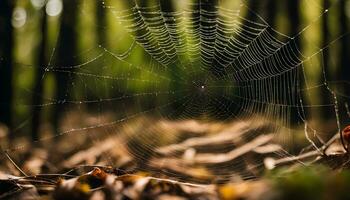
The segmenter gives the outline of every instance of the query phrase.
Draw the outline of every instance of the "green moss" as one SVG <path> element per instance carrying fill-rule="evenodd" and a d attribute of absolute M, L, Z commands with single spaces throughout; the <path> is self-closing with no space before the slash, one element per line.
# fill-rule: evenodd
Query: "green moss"
<path fill-rule="evenodd" d="M 297 167 L 290 171 L 290 169 L 281 169 L 274 171 L 270 172 L 265 176 L 273 182 L 273 185 L 279 196 L 275 199 L 281 199 L 285 200 L 294 199 L 292 200 L 299 199 L 317 200 L 324 199 L 350 199 L 349 187 L 350 183 L 350 172 L 348 171 L 337 172 L 326 167 L 317 165 L 319 166 L 301 167 Z"/>

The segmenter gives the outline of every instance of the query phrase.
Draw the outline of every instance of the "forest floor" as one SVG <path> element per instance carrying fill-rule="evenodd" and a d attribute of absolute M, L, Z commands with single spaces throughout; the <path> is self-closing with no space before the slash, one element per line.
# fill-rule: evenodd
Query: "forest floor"
<path fill-rule="evenodd" d="M 67 131 L 59 137 L 45 137 L 34 145 L 20 141 L 20 145 L 7 145 L 2 137 L 2 146 L 16 146 L 3 151 L 0 158 L 0 199 L 112 199 L 245 199 L 249 200 L 300 199 L 350 199 L 348 188 L 350 184 L 349 155 L 343 151 L 338 138 L 322 149 L 305 148 L 297 157 L 287 153 L 272 125 L 261 120 L 252 120 L 221 122 L 207 122 L 192 120 L 173 121 L 167 120 L 157 120 L 150 117 L 140 117 L 114 126 L 95 126 L 96 118 L 88 118 L 82 122 L 79 116 L 72 116 L 65 124 L 66 130 L 72 130 L 73 124 L 79 124 L 83 127 L 92 127 Z M 102 124 L 110 118 L 98 118 L 98 124 Z"/>

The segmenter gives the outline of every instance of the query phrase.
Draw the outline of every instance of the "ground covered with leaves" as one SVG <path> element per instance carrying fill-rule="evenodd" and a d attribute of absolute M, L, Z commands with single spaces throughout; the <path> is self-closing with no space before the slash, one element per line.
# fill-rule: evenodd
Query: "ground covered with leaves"
<path fill-rule="evenodd" d="M 107 172 L 100 168 L 95 167 L 92 171 L 79 176 L 65 175 L 45 175 L 22 177 L 11 176 L 6 178 L 3 176 L 0 182 L 1 199 L 90 199 L 94 200 L 105 199 L 196 199 L 266 199 L 275 200 L 279 199 L 350 199 L 350 195 L 348 189 L 350 182 L 350 171 L 337 172 L 333 172 L 326 168 L 316 166 L 309 168 L 298 168 L 291 171 L 278 172 L 269 175 L 259 180 L 223 184 L 199 185 L 173 181 L 169 179 L 156 178 L 141 172 L 133 174 L 119 174 L 110 168 Z"/>
<path fill-rule="evenodd" d="M 304 148 L 299 154 L 293 156 L 285 152 L 286 146 L 281 145 L 279 133 L 272 133 L 273 125 L 265 122 L 257 123 L 256 121 L 208 122 L 189 120 L 178 121 L 158 120 L 148 117 L 142 117 L 117 126 L 81 130 L 69 132 L 58 137 L 44 137 L 34 145 L 21 140 L 16 144 L 10 144 L 2 138 L 2 146 L 9 146 L 1 155 L 0 174 L 0 199 L 139 199 L 229 199 L 266 200 L 289 199 L 350 199 L 348 188 L 350 184 L 349 156 L 343 149 L 339 138 L 335 137 L 328 143 L 317 150 L 311 147 Z M 64 126 L 70 131 L 70 124 L 80 124 L 83 128 L 92 125 L 95 119 L 87 117 L 81 122 L 81 117 L 72 115 Z M 99 118 L 99 123 L 110 120 L 107 115 L 104 119 Z"/>

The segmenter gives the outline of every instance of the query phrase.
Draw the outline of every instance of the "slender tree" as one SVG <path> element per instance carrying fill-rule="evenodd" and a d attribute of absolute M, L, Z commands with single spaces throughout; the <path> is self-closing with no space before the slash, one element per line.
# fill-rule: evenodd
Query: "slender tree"
<path fill-rule="evenodd" d="M 179 75 L 182 76 L 181 68 L 180 57 L 179 52 L 177 52 L 177 60 L 169 66 L 169 67 L 173 70 L 169 71 L 169 76 L 172 80 L 176 80 L 172 82 L 171 82 L 169 86 L 170 90 L 174 91 L 178 91 L 182 89 L 180 84 L 176 82 L 181 80 L 179 80 Z M 165 13 L 169 13 L 176 12 L 173 2 L 174 1 L 164 0 L 159 0 L 160 8 L 161 11 Z M 176 118 L 182 112 L 184 112 L 180 109 L 181 107 L 181 103 L 184 103 L 182 102 L 178 101 L 173 103 L 171 107 L 169 108 L 170 112 L 175 113 L 173 114 Z M 173 51 L 176 51 L 176 45 L 177 45 L 179 41 L 178 40 L 179 35 L 178 35 L 174 37 L 173 33 L 168 32 L 170 40 L 174 46 L 173 50 L 172 51 L 170 45 L 168 51 L 168 52 L 173 53 Z M 170 27 L 175 26 L 178 31 L 179 29 L 175 21 L 171 21 L 169 20 L 164 23 L 165 27 Z M 183 94 L 179 93 L 178 93 L 168 96 L 169 100 L 174 99 L 181 99 L 181 98 Z"/>
<path fill-rule="evenodd" d="M 288 0 L 287 11 L 288 9 L 288 18 L 290 22 L 290 34 L 293 36 L 297 34 L 300 30 L 300 23 L 301 19 L 300 12 L 300 1 L 298 0 Z M 294 38 L 297 47 L 300 47 L 300 38 L 298 37 Z"/>
<path fill-rule="evenodd" d="M 249 24 L 248 20 L 249 21 L 255 22 L 258 21 L 258 12 L 259 14 L 261 10 L 259 9 L 261 8 L 259 3 L 260 1 L 258 2 L 254 0 L 247 0 L 246 2 L 247 12 L 244 18 L 246 19 L 245 24 L 245 25 Z"/>
<path fill-rule="evenodd" d="M 276 20 L 277 10 L 278 0 L 267 0 L 266 5 L 266 20 L 271 27 L 275 28 Z"/>
<path fill-rule="evenodd" d="M 300 37 L 297 36 L 300 30 L 300 24 L 301 20 L 300 9 L 300 1 L 298 0 L 288 0 L 287 7 L 287 16 L 289 20 L 290 27 L 289 34 L 293 37 L 294 37 L 293 41 L 290 41 L 295 43 L 296 48 L 301 49 L 301 46 Z M 290 119 L 292 124 L 295 124 L 300 121 L 299 113 L 298 108 L 290 108 L 291 116 L 290 114 Z M 294 85 L 294 94 L 298 90 L 297 85 Z M 302 72 L 300 69 L 299 74 L 299 76 L 303 77 L 302 76 Z M 303 88 L 303 85 L 298 86 L 302 88 Z M 299 102 L 294 102 L 297 103 Z"/>
<path fill-rule="evenodd" d="M 97 37 L 97 41 L 100 45 L 105 46 L 106 44 L 106 40 L 107 36 L 106 31 L 107 24 L 106 11 L 104 8 L 104 7 L 100 0 L 99 2 L 98 0 L 96 2 L 96 14 L 97 24 L 96 29 Z"/>
<path fill-rule="evenodd" d="M 41 12 L 41 31 L 40 29 L 41 39 L 40 43 L 38 46 L 38 53 L 39 51 L 38 60 L 38 64 L 35 71 L 36 71 L 35 75 L 36 75 L 33 95 L 32 100 L 33 105 L 38 105 L 42 104 L 43 88 L 43 79 L 45 67 L 47 63 L 46 47 L 47 41 L 47 18 L 46 14 L 45 9 L 42 9 Z M 41 119 L 41 111 L 40 107 L 33 106 L 32 113 L 32 131 L 31 129 L 32 140 L 35 141 L 38 139 L 39 130 Z"/>
<path fill-rule="evenodd" d="M 324 47 L 328 45 L 330 41 L 330 34 L 329 25 L 328 23 L 329 19 L 328 14 L 326 14 L 322 16 L 322 26 L 321 24 L 322 40 L 321 38 L 322 47 Z M 330 57 L 328 48 L 327 48 L 323 50 L 323 66 L 325 71 L 326 76 L 329 76 L 330 72 L 330 64 L 329 59 Z M 321 114 L 323 119 L 328 119 L 332 116 L 330 115 L 329 114 L 330 110 L 325 108 L 326 109 L 323 109 Z M 328 97 L 327 94 L 322 94 L 322 98 L 321 99 L 323 100 L 322 104 L 328 104 L 326 103 L 330 101 L 329 95 Z M 329 8 L 330 5 L 330 1 L 328 0 L 323 0 L 323 8 L 324 10 Z M 321 76 L 321 80 L 322 79 L 325 77 Z"/>
<path fill-rule="evenodd" d="M 12 84 L 13 62 L 13 28 L 11 22 L 14 0 L 1 0 L 0 3 L 0 89 L 1 93 L 0 98 L 0 123 L 4 123 L 6 125 L 11 129 L 12 123 L 12 111 L 11 113 L 12 105 L 12 90 L 13 92 Z"/>
<path fill-rule="evenodd" d="M 106 10 L 104 7 L 103 1 L 99 0 L 95 0 L 95 21 L 96 19 L 95 26 L 95 31 L 96 39 L 97 44 L 103 46 L 101 47 L 106 47 L 107 43 L 107 30 L 106 32 L 107 25 Z M 96 93 L 96 91 L 88 90 L 85 95 L 87 99 L 97 99 L 99 93 Z M 87 104 L 87 109 L 91 111 L 93 111 L 97 109 L 97 105 L 95 104 Z M 103 65 L 103 60 L 102 62 L 99 62 L 95 64 L 99 65 Z M 113 91 L 114 94 L 118 94 L 120 92 L 118 91 Z"/>
<path fill-rule="evenodd" d="M 64 67 L 71 66 L 76 64 L 76 60 L 75 56 L 77 52 L 77 36 L 75 27 L 76 25 L 78 14 L 78 1 L 67 0 L 63 0 L 63 11 L 61 17 L 61 21 L 59 37 L 59 41 L 57 47 L 57 51 L 56 66 L 60 67 Z M 65 106 L 64 102 L 69 96 L 68 91 L 71 84 L 71 80 L 74 78 L 72 72 L 73 68 L 65 68 L 63 73 L 59 71 L 55 73 L 56 83 L 56 99 L 59 101 L 55 108 L 54 113 L 54 127 L 56 131 L 59 131 L 59 122 L 61 119 L 64 112 Z"/>
<path fill-rule="evenodd" d="M 327 15 L 323 15 L 322 20 L 321 33 L 322 31 L 322 46 L 326 46 L 329 42 L 330 33 L 329 29 L 328 20 L 328 15 L 326 14 Z M 326 49 L 323 51 L 324 57 L 324 66 L 327 71 L 329 69 L 328 64 L 329 66 L 329 53 L 328 49 Z M 329 9 L 327 8 L 331 5 L 330 4 L 329 0 L 323 0 L 323 9 Z"/>
<path fill-rule="evenodd" d="M 346 81 L 350 81 L 350 53 L 349 55 L 350 49 L 350 39 L 349 35 L 345 35 L 342 39 L 341 44 L 340 42 L 341 47 L 340 58 L 340 68 L 341 66 L 340 72 L 341 80 Z M 347 0 L 340 0 L 340 4 L 339 21 L 340 33 L 345 34 L 349 33 L 350 29 L 349 20 L 346 14 L 348 12 L 347 7 Z M 344 91 L 346 95 L 350 95 L 350 89 L 349 85 L 345 85 Z"/>

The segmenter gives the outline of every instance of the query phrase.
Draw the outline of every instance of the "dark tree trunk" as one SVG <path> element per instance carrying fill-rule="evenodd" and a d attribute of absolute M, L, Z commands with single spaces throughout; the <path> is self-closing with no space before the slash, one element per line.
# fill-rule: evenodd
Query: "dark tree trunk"
<path fill-rule="evenodd" d="M 342 39 L 340 43 L 341 47 L 340 57 L 341 79 L 343 81 L 350 81 L 350 37 L 348 33 L 349 33 L 350 29 L 349 24 L 349 20 L 347 17 L 346 13 L 348 12 L 346 4 L 348 2 L 345 0 L 340 0 L 340 9 L 339 16 L 340 30 L 341 34 L 347 34 Z M 344 91 L 346 95 L 350 95 L 350 87 L 349 85 L 345 85 Z"/>
<path fill-rule="evenodd" d="M 294 37 L 294 39 L 290 41 L 290 43 L 294 42 L 296 47 L 300 50 L 301 50 L 301 46 L 300 37 L 297 35 L 300 31 L 300 23 L 301 19 L 300 14 L 300 1 L 298 0 L 288 0 L 287 9 L 287 16 L 289 20 L 290 27 L 289 34 L 292 37 Z M 299 117 L 301 111 L 296 107 L 290 108 L 290 110 L 291 114 L 290 115 L 290 122 L 293 124 L 299 123 L 301 121 L 300 116 Z M 299 70 L 298 73 L 299 78 L 295 81 L 300 81 L 299 86 L 300 88 L 304 88 L 303 78 L 302 80 L 303 75 L 302 70 Z M 298 95 L 298 88 L 299 90 L 297 83 L 295 83 L 296 85 L 291 86 L 294 88 L 291 95 Z M 298 105 L 299 102 L 293 102 L 293 103 Z M 296 101 L 298 101 L 297 99 L 302 97 L 298 97 L 297 96 Z"/>
<path fill-rule="evenodd" d="M 328 14 L 324 14 L 322 18 L 322 25 L 321 29 L 322 33 L 322 47 L 326 46 L 329 44 L 330 40 L 330 34 L 328 22 Z M 326 74 L 329 74 L 329 52 L 327 48 L 323 51 L 324 66 L 326 71 Z M 330 4 L 329 0 L 323 0 L 323 9 L 329 9 L 327 8 L 331 5 Z"/>
<path fill-rule="evenodd" d="M 288 18 L 290 22 L 290 34 L 291 36 L 295 36 L 300 30 L 300 1 L 298 0 L 288 0 L 288 8 L 287 6 L 288 14 Z M 297 37 L 294 39 L 297 46 L 298 47 L 300 48 L 300 39 L 301 38 Z"/>
<path fill-rule="evenodd" d="M 266 7 L 266 20 L 269 25 L 273 28 L 277 28 L 275 27 L 276 21 L 277 9 L 277 5 L 279 0 L 267 0 Z"/>
<path fill-rule="evenodd" d="M 97 0 L 96 3 L 96 11 L 97 27 L 96 25 L 97 40 L 99 44 L 100 45 L 105 46 L 106 44 L 106 36 L 107 38 L 106 32 L 107 22 L 106 15 L 106 11 L 102 3 L 100 3 L 102 2 Z"/>
<path fill-rule="evenodd" d="M 258 17 L 257 13 L 259 12 L 259 4 L 260 6 L 259 2 L 261 1 L 252 0 L 248 0 L 247 2 L 247 6 L 249 10 L 246 15 L 245 18 L 248 20 L 255 22 L 257 21 Z"/>
<path fill-rule="evenodd" d="M 44 71 L 47 64 L 46 46 L 47 42 L 47 18 L 44 8 L 42 11 L 41 32 L 41 41 L 38 47 L 39 56 L 38 57 L 38 64 L 36 68 L 36 71 L 35 76 L 36 76 L 34 89 L 32 102 L 34 106 L 33 105 L 32 116 L 33 114 L 32 121 L 32 129 L 31 133 L 32 137 L 32 141 L 34 141 L 38 140 L 39 136 L 39 129 L 41 121 L 41 108 L 34 105 L 41 105 L 42 103 L 43 89 L 43 81 Z"/>
<path fill-rule="evenodd" d="M 340 0 L 339 23 L 340 30 L 341 34 L 347 34 L 342 37 L 342 38 L 340 42 L 340 53 L 339 57 L 340 61 L 339 68 L 340 75 L 339 79 L 344 83 L 342 84 L 343 88 L 340 88 L 343 94 L 347 96 L 345 99 L 345 103 L 350 104 L 350 99 L 348 98 L 350 95 L 350 84 L 349 86 L 350 78 L 350 36 L 349 34 L 350 30 L 350 26 L 349 24 L 350 22 L 347 15 L 348 9 L 347 11 L 348 6 L 346 4 L 349 2 L 346 0 Z M 346 112 L 347 108 L 342 103 L 340 110 L 340 115 L 342 124 L 345 125 L 349 124 L 350 120 L 350 118 L 349 113 Z"/>
<path fill-rule="evenodd" d="M 175 81 L 171 82 L 170 86 L 169 86 L 171 91 L 177 91 L 181 90 L 181 86 L 177 83 L 178 79 L 178 74 L 181 74 L 180 68 L 180 64 L 181 63 L 178 62 L 171 64 L 170 68 L 172 69 L 169 75 L 172 80 L 176 80 L 176 83 Z M 161 0 L 159 1 L 160 5 L 160 10 L 163 12 L 175 12 L 175 9 L 172 1 L 165 0 Z M 181 104 L 182 102 L 178 101 L 180 102 L 175 102 L 167 112 L 169 112 L 173 113 L 173 116 L 177 117 L 181 114 L 182 110 L 178 108 L 181 108 Z M 170 96 L 169 95 L 169 100 L 174 99 L 180 99 L 182 94 L 177 93 L 176 95 Z M 171 24 L 169 23 L 174 23 L 172 25 L 176 24 L 175 23 L 176 22 L 167 22 L 168 24 L 165 23 L 165 27 L 166 26 Z M 175 43 L 179 41 L 171 41 Z M 178 54 L 178 59 L 180 59 Z M 170 37 L 170 32 L 169 35 Z"/>
<path fill-rule="evenodd" d="M 328 19 L 328 14 L 324 14 L 322 18 L 322 24 L 321 28 L 322 36 L 322 47 L 324 47 L 328 45 L 330 41 L 330 32 L 328 23 L 329 17 Z M 325 71 L 325 76 L 329 76 L 331 74 L 330 71 L 329 53 L 329 49 L 327 48 L 323 50 L 323 67 Z M 328 120 L 326 119 L 331 119 L 329 118 L 333 116 L 329 114 L 332 111 L 328 109 L 334 109 L 332 108 L 325 109 L 327 108 L 323 109 L 321 114 L 323 119 Z M 324 92 L 323 91 L 321 99 L 323 100 L 320 104 L 325 104 L 329 103 L 330 99 L 330 97 L 328 93 L 324 94 Z M 330 4 L 329 0 L 323 0 L 323 8 L 324 10 L 329 8 Z M 322 82 L 324 78 L 328 79 L 328 77 L 319 76 Z"/>
<path fill-rule="evenodd" d="M 61 21 L 59 37 L 59 41 L 57 47 L 57 59 L 56 66 L 63 67 L 72 66 L 76 64 L 77 60 L 76 56 L 77 52 L 77 36 L 75 28 L 79 11 L 78 6 L 78 1 L 67 0 L 63 0 L 63 5 L 64 9 L 61 17 Z M 56 71 L 55 75 L 56 81 L 56 98 L 58 102 L 55 108 L 54 113 L 54 127 L 56 131 L 59 131 L 59 123 L 62 118 L 64 111 L 66 107 L 65 102 L 69 97 L 69 88 L 75 76 L 70 72 L 74 72 L 72 68 L 65 68 L 64 71 L 66 71 L 65 73 Z"/>
<path fill-rule="evenodd" d="M 12 125 L 12 84 L 13 62 L 13 29 L 11 24 L 11 20 L 13 9 L 13 0 L 1 0 L 0 3 L 0 89 L 1 93 L 0 98 L 0 123 L 3 123 L 11 129 Z M 11 133 L 9 137 L 13 137 Z"/>
<path fill-rule="evenodd" d="M 95 33 L 97 41 L 97 44 L 103 47 L 104 48 L 106 48 L 107 42 L 107 31 L 106 33 L 107 23 L 106 14 L 107 10 L 105 9 L 104 5 L 101 0 L 96 0 L 95 3 L 95 20 L 96 18 L 95 27 Z M 95 91 L 91 90 L 87 90 L 89 91 L 86 91 L 86 99 L 97 99 L 99 98 Z M 100 106 L 97 104 L 92 104 L 90 103 L 86 105 L 88 110 L 93 112 L 99 110 Z M 113 93 L 118 94 L 118 91 L 114 91 Z M 102 62 L 97 63 L 103 65 Z"/>

